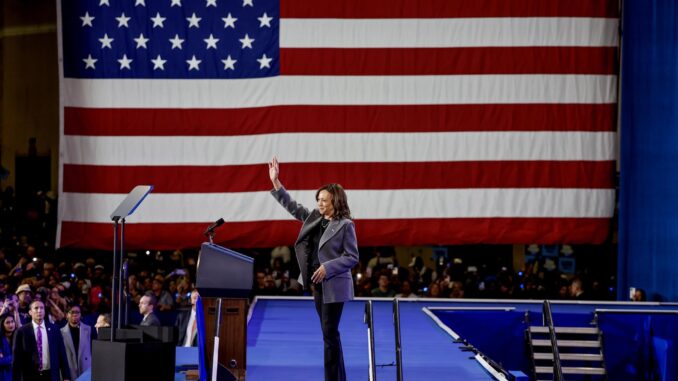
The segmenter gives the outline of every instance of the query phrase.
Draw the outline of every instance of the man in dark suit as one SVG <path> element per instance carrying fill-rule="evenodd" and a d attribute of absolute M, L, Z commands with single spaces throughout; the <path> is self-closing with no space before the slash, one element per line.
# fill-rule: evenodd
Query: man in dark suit
<path fill-rule="evenodd" d="M 143 318 L 139 326 L 161 326 L 161 324 L 154 312 L 155 307 L 157 303 L 156 299 L 154 295 L 149 293 L 145 295 L 140 299 L 139 306 L 140 312 Z"/>
<path fill-rule="evenodd" d="M 17 381 L 65 381 L 69 381 L 71 378 L 63 340 L 58 327 L 44 320 L 45 310 L 43 302 L 35 300 L 29 305 L 30 322 L 17 330 L 14 341 L 12 368 L 12 380 Z"/>
<path fill-rule="evenodd" d="M 186 347 L 197 346 L 197 330 L 196 307 L 197 300 L 199 296 L 197 290 L 193 290 L 191 293 L 191 303 L 192 307 L 190 311 L 181 312 L 177 317 L 176 324 L 179 330 L 179 337 L 178 346 L 182 346 Z"/>

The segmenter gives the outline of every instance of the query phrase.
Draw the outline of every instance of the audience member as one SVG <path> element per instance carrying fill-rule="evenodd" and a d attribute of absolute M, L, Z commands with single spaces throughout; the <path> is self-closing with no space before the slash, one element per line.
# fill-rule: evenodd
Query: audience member
<path fill-rule="evenodd" d="M 371 293 L 373 297 L 393 297 L 396 295 L 395 291 L 390 288 L 390 282 L 389 277 L 386 273 L 382 273 L 379 277 L 378 283 L 378 287 L 373 289 Z"/>
<path fill-rule="evenodd" d="M 100 328 L 107 328 L 111 326 L 111 318 L 110 314 L 106 313 L 102 314 L 100 314 L 97 319 L 95 324 L 95 328 L 98 334 L 99 327 Z"/>
<path fill-rule="evenodd" d="M 29 313 L 32 319 L 30 323 L 23 326 L 17 330 L 13 350 L 13 361 L 12 366 L 13 380 L 32 381 L 67 381 L 71 379 L 62 336 L 56 326 L 44 320 L 45 314 L 45 309 L 43 301 L 33 301 L 29 307 Z"/>
<path fill-rule="evenodd" d="M 6 313 L 4 314 L 0 314 L 0 381 L 12 381 L 12 374 L 11 367 L 13 358 L 12 354 L 13 338 L 16 328 L 16 322 L 13 314 Z"/>
<path fill-rule="evenodd" d="M 29 307 L 32 301 L 32 292 L 31 287 L 27 284 L 22 284 L 17 288 L 16 293 L 18 297 L 18 310 L 20 318 L 19 324 L 22 325 L 26 324 L 32 320 L 29 314 Z"/>
<path fill-rule="evenodd" d="M 61 329 L 70 372 L 73 379 L 77 378 L 85 371 L 91 367 L 91 327 L 81 323 L 81 310 L 80 306 L 74 304 L 67 308 L 67 324 Z"/>
<path fill-rule="evenodd" d="M 179 331 L 179 338 L 178 345 L 186 347 L 197 346 L 197 329 L 196 306 L 197 301 L 199 297 L 197 290 L 193 290 L 190 297 L 191 303 L 191 310 L 180 313 L 177 317 L 176 325 Z"/>
<path fill-rule="evenodd" d="M 585 293 L 582 280 L 579 278 L 573 278 L 570 285 L 570 296 L 574 299 L 582 300 L 587 299 L 587 295 Z"/>
<path fill-rule="evenodd" d="M 149 292 L 140 299 L 139 306 L 139 310 L 143 318 L 140 324 L 142 326 L 161 326 L 161 324 L 154 312 L 155 308 L 157 302 L 154 294 Z"/>

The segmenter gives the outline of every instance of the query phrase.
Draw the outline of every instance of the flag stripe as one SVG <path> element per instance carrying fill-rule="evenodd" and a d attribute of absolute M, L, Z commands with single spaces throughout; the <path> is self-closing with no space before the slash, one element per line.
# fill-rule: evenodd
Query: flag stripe
<path fill-rule="evenodd" d="M 617 49 L 613 47 L 591 47 L 570 46 L 566 47 L 494 47 L 472 48 L 380 48 L 376 49 L 318 48 L 294 48 L 280 49 L 280 72 L 285 75 L 442 75 L 457 74 L 461 75 L 478 74 L 614 74 L 617 70 Z"/>
<path fill-rule="evenodd" d="M 472 218 L 468 219 L 415 219 L 359 220 L 355 221 L 359 246 L 394 245 L 404 245 L 445 244 L 452 241 L 458 244 L 476 244 L 480 242 L 490 244 L 513 244 L 517 242 L 537 242 L 542 244 L 577 243 L 596 244 L 604 242 L 610 229 L 610 220 L 606 218 Z M 254 248 L 292 245 L 299 232 L 300 223 L 296 221 L 258 221 L 254 222 L 226 222 L 217 232 L 215 242 L 226 247 L 241 248 Z M 126 244 L 127 248 L 169 250 L 198 246 L 205 238 L 202 234 L 210 222 L 201 223 L 129 224 L 126 230 Z M 64 221 L 61 228 L 61 243 L 63 247 L 73 246 L 104 250 L 112 250 L 110 239 L 101 239 L 112 234 L 112 223 L 87 223 Z"/>
<path fill-rule="evenodd" d="M 352 134 L 332 133 L 298 133 L 221 137 L 183 137 L 179 136 L 139 138 L 135 137 L 81 136 L 65 136 L 60 144 L 64 147 L 63 164 L 109 165 L 195 165 L 202 166 L 254 164 L 265 163 L 276 153 L 286 162 L 404 162 L 528 160 L 581 160 L 606 161 L 615 159 L 614 143 L 615 135 L 611 132 L 529 132 L 450 132 L 428 133 L 356 133 Z"/>
<path fill-rule="evenodd" d="M 534 0 L 476 0 L 472 1 L 462 0 L 429 0 L 423 1 L 401 0 L 369 0 L 316 1 L 302 0 L 285 0 L 280 3 L 280 13 L 282 18 L 352 18 L 356 19 L 365 18 L 444 18 L 517 17 L 588 17 L 617 18 L 619 14 L 617 1 L 597 0 L 554 1 Z"/>
<path fill-rule="evenodd" d="M 119 136 L 229 136 L 266 134 L 288 132 L 416 132 L 479 131 L 610 131 L 615 130 L 616 104 L 492 104 L 488 105 L 427 105 L 373 106 L 280 106 L 240 109 L 146 109 L 139 108 L 111 109 L 92 109 L 77 107 L 64 107 L 64 135 Z"/>
<path fill-rule="evenodd" d="M 510 18 L 458 19 L 280 19 L 280 48 L 407 48 L 474 47 L 563 46 L 601 46 L 614 47 L 618 46 L 618 19 L 606 18 Z"/>
<path fill-rule="evenodd" d="M 96 108 L 232 108 L 263 107 L 277 105 L 343 105 L 488 104 L 563 103 L 616 103 L 617 78 L 612 75 L 453 75 L 446 76 L 285 76 L 270 78 L 225 81 L 183 80 L 97 80 L 65 78 L 63 82 L 64 106 Z"/>
<path fill-rule="evenodd" d="M 421 163 L 293 163 L 285 164 L 284 171 L 285 184 L 292 189 L 313 189 L 322 184 L 333 182 L 339 183 L 348 189 L 416 189 L 449 188 L 613 188 L 614 161 L 589 162 L 585 161 L 567 162 L 539 161 L 517 162 L 503 161 L 499 162 L 443 162 Z M 236 166 L 140 166 L 128 167 L 112 166 L 64 165 L 64 192 L 97 193 L 125 193 L 138 184 L 154 184 L 154 193 L 199 193 L 265 191 L 271 188 L 270 180 L 265 175 L 265 164 Z"/>
<path fill-rule="evenodd" d="M 355 219 L 450 218 L 536 217 L 541 218 L 565 217 L 570 218 L 599 218 L 612 216 L 614 189 L 493 188 L 476 189 L 417 189 L 375 190 L 349 190 L 347 194 Z M 153 193 L 144 200 L 144 208 L 135 212 L 133 220 L 139 223 L 202 222 L 215 220 L 227 211 L 229 221 L 287 220 L 292 218 L 289 213 L 278 205 L 268 192 L 244 192 L 240 193 L 187 193 L 173 194 Z M 124 198 L 124 194 L 72 193 L 62 193 L 66 207 L 62 215 L 65 221 L 94 222 L 108 221 L 110 214 Z M 315 207 L 315 190 L 290 191 L 296 200 L 310 208 Z"/>

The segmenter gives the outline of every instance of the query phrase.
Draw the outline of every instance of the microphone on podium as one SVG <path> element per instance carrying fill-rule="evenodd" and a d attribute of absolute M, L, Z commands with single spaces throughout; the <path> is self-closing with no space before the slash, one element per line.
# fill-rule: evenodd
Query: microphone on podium
<path fill-rule="evenodd" d="M 209 236 L 211 236 L 214 232 L 215 229 L 221 226 L 225 222 L 223 218 L 221 218 L 209 226 L 207 228 L 205 232 L 204 231 L 204 235 Z"/>

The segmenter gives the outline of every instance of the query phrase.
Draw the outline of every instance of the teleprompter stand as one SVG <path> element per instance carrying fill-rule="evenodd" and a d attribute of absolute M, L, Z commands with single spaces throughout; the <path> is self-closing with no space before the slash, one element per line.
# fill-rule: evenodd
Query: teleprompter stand
<path fill-rule="evenodd" d="M 149 327 L 127 328 L 127 299 L 124 288 L 127 284 L 123 263 L 125 242 L 125 221 L 139 206 L 152 190 L 153 186 L 136 186 L 110 216 L 114 224 L 112 296 L 111 329 L 100 328 L 98 340 L 93 341 L 92 370 L 92 379 L 99 381 L 140 381 L 144 380 L 169 381 L 174 380 L 176 328 L 172 327 Z"/>

